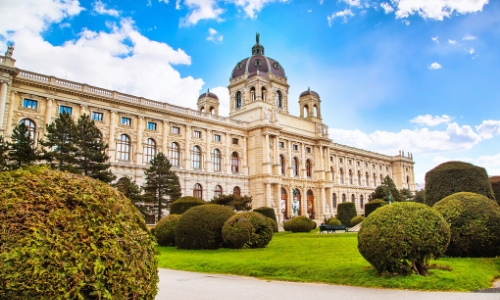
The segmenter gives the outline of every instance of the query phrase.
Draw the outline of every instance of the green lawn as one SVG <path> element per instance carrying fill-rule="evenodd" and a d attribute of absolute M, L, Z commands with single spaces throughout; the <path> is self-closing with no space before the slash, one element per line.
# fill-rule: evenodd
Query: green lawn
<path fill-rule="evenodd" d="M 359 253 L 357 249 L 357 233 L 319 234 L 314 231 L 304 234 L 284 232 L 276 233 L 267 248 L 234 250 L 230 249 L 208 250 L 179 250 L 174 247 L 158 247 L 159 253 L 159 267 L 200 272 L 241 275 L 268 279 L 309 282 L 320 282 L 353 286 L 376 287 L 420 290 L 467 291 L 489 288 L 494 278 L 500 278 L 500 258 L 445 258 L 430 262 L 435 265 L 452 267 L 452 271 L 436 269 L 431 269 L 428 277 L 419 276 L 397 277 L 382 277 L 377 275 L 374 269 Z"/>

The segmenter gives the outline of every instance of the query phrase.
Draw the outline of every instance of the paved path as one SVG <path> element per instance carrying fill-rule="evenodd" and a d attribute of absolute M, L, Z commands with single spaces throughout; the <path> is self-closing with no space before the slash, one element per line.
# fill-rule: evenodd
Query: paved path
<path fill-rule="evenodd" d="M 276 300 L 284 299 L 286 300 L 329 299 L 356 300 L 360 299 L 367 300 L 445 300 L 451 299 L 456 300 L 500 300 L 500 294 L 474 293 L 427 292 L 365 288 L 311 283 L 297 283 L 278 281 L 270 281 L 238 276 L 206 274 L 165 269 L 159 269 L 160 282 L 158 294 L 156 300 L 174 299 L 179 300 L 265 300 L 269 299 Z"/>

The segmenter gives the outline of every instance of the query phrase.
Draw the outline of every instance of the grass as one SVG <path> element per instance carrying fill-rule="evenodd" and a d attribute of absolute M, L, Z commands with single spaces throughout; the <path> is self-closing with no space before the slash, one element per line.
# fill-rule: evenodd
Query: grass
<path fill-rule="evenodd" d="M 355 286 L 437 291 L 470 291 L 489 288 L 495 278 L 500 278 L 500 258 L 444 258 L 430 262 L 439 267 L 430 270 L 430 276 L 379 276 L 374 269 L 357 251 L 357 233 L 336 234 L 298 233 L 281 232 L 275 234 L 270 244 L 265 249 L 244 249 L 236 250 L 230 249 L 208 250 L 180 250 L 174 247 L 158 247 L 159 267 L 174 269 L 209 273 L 230 274 L 256 277 L 266 279 L 306 282 L 317 282 Z M 451 271 L 445 270 L 449 267 Z"/>

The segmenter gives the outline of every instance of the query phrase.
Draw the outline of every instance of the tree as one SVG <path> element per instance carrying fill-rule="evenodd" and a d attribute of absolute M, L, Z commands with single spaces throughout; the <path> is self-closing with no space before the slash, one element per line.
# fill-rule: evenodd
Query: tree
<path fill-rule="evenodd" d="M 211 201 L 212 204 L 216 204 L 226 206 L 238 211 L 248 211 L 252 209 L 252 197 L 250 196 L 237 196 L 233 194 L 225 195 L 226 194 L 222 194 L 217 197 L 214 197 Z"/>
<path fill-rule="evenodd" d="M 152 212 L 148 203 L 152 201 L 151 197 L 148 195 L 142 194 L 142 189 L 137 185 L 135 180 L 128 176 L 126 176 L 119 179 L 117 183 L 113 184 L 114 187 L 128 198 L 134 205 L 144 217 L 151 215 Z"/>
<path fill-rule="evenodd" d="M 413 200 L 416 202 L 424 204 L 425 202 L 425 190 L 423 189 L 421 190 L 416 192 L 416 194 Z"/>
<path fill-rule="evenodd" d="M 0 135 L 0 171 L 3 171 L 8 169 L 8 158 L 7 154 L 9 149 L 9 144 L 5 141 L 3 136 Z"/>
<path fill-rule="evenodd" d="M 404 188 L 400 190 L 400 192 L 401 196 L 405 199 L 402 201 L 410 201 L 414 200 L 415 195 L 414 195 L 412 191 L 407 188 Z"/>
<path fill-rule="evenodd" d="M 32 138 L 28 129 L 24 124 L 25 123 L 21 123 L 14 128 L 12 136 L 12 143 L 8 143 L 9 147 L 8 158 L 11 163 L 11 168 L 16 169 L 21 167 L 24 165 L 30 165 L 39 159 L 39 152 L 35 149 L 34 144 L 34 138 Z"/>
<path fill-rule="evenodd" d="M 390 195 L 392 199 L 391 198 L 391 202 L 401 202 L 406 201 L 397 188 L 392 179 L 388 176 L 386 176 L 383 181 L 381 185 L 377 187 L 377 189 L 371 195 L 371 199 L 380 199 L 389 200 L 388 197 Z"/>
<path fill-rule="evenodd" d="M 370 199 L 378 199 L 387 200 L 387 196 L 390 195 L 390 191 L 388 187 L 384 185 L 381 185 L 376 188 L 376 189 L 371 195 Z"/>
<path fill-rule="evenodd" d="M 157 211 L 158 220 L 161 220 L 162 214 L 162 209 L 169 207 L 171 203 L 181 196 L 179 180 L 176 174 L 171 169 L 170 163 L 163 153 L 159 152 L 150 162 L 150 167 L 145 172 L 146 182 L 143 188 L 147 194 L 148 194 L 153 198 Z"/>
<path fill-rule="evenodd" d="M 45 139 L 38 142 L 43 146 L 41 158 L 47 161 L 53 169 L 64 171 L 68 171 L 72 173 L 80 173 L 77 166 L 76 153 L 78 149 L 74 142 L 75 140 L 76 131 L 75 124 L 70 115 L 64 112 L 60 114 L 58 118 L 51 123 L 46 125 L 46 130 Z"/>
<path fill-rule="evenodd" d="M 107 156 L 106 151 L 108 148 L 108 143 L 103 142 L 101 133 L 95 125 L 94 121 L 87 115 L 83 114 L 78 120 L 76 125 L 75 144 L 78 148 L 76 155 L 78 166 L 85 176 L 87 176 L 109 183 L 116 179 L 110 170 L 109 156 Z"/>

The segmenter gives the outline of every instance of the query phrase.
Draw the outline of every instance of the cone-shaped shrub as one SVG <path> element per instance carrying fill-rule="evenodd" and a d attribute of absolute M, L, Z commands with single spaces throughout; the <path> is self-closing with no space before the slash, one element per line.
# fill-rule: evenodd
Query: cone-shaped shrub
<path fill-rule="evenodd" d="M 258 213 L 252 212 L 243 212 L 245 213 L 240 213 L 233 216 L 226 221 L 222 229 L 222 233 L 223 239 L 226 245 L 231 248 L 264 248 L 271 240 L 273 236 L 273 230 L 268 218 Z"/>
<path fill-rule="evenodd" d="M 284 230 L 286 231 L 290 231 L 294 233 L 299 232 L 310 232 L 313 228 L 313 221 L 311 221 L 308 217 L 304 216 L 296 216 L 289 220 L 284 223 Z"/>
<path fill-rule="evenodd" d="M 259 213 L 265 216 L 274 220 L 275 221 L 277 220 L 276 216 L 275 211 L 273 208 L 267 207 L 260 207 L 253 210 L 254 212 Z"/>
<path fill-rule="evenodd" d="M 185 196 L 180 198 L 176 200 L 171 204 L 170 213 L 171 214 L 176 214 L 181 215 L 188 210 L 193 207 L 202 205 L 207 204 L 203 200 L 193 197 L 189 196 Z"/>
<path fill-rule="evenodd" d="M 450 256 L 469 257 L 492 257 L 500 255 L 500 207 L 492 200 L 484 196 L 473 193 L 461 192 L 449 196 L 435 204 L 433 208 L 440 212 L 451 227 L 451 239 L 446 254 Z"/>
<path fill-rule="evenodd" d="M 387 202 L 381 199 L 374 199 L 365 204 L 365 217 L 367 217 L 375 210 L 382 206 L 387 204 Z"/>
<path fill-rule="evenodd" d="M 357 212 L 356 210 L 355 203 L 349 202 L 344 202 L 346 203 L 342 203 L 338 204 L 337 209 L 337 217 L 341 222 L 343 225 L 350 226 L 350 222 L 353 217 L 357 216 Z"/>
<path fill-rule="evenodd" d="M 170 214 L 170 215 L 163 217 L 156 225 L 151 231 L 156 238 L 158 245 L 163 246 L 175 246 L 175 228 L 181 215 L 174 214 Z"/>
<path fill-rule="evenodd" d="M 185 212 L 178 221 L 175 231 L 175 238 L 176 246 L 181 249 L 218 249 L 223 245 L 222 230 L 223 224 L 236 213 L 228 207 L 212 204 L 203 205 L 194 207 Z"/>
<path fill-rule="evenodd" d="M 125 196 L 106 183 L 79 175 L 56 171 L 40 167 L 34 167 L 27 169 L 0 173 L 0 299 L 154 299 L 157 292 L 158 277 L 154 238 L 149 232 L 139 212 Z"/>

